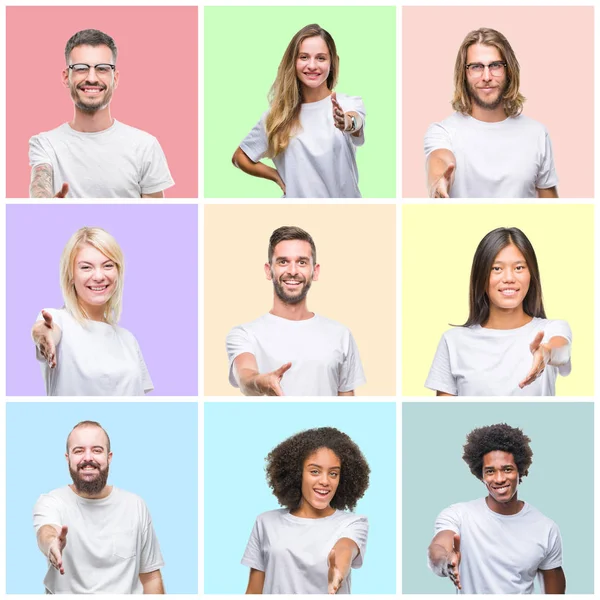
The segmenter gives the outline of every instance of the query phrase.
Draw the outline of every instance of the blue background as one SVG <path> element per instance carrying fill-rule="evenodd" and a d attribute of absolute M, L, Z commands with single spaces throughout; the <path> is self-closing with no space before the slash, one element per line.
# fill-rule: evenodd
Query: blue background
<path fill-rule="evenodd" d="M 35 502 L 41 494 L 71 483 L 65 456 L 66 439 L 73 426 L 83 420 L 97 420 L 110 436 L 113 458 L 110 469 L 109 483 L 141 496 L 149 508 L 165 562 L 162 572 L 166 591 L 170 593 L 198 593 L 198 501 L 198 416 L 196 403 L 125 403 L 115 402 L 93 403 L 7 403 L 6 412 L 7 452 L 7 520 L 6 542 L 7 570 L 6 578 L 7 594 L 44 593 L 43 579 L 47 570 L 47 562 L 37 547 L 32 521 L 32 512 Z"/>
<path fill-rule="evenodd" d="M 280 442 L 299 431 L 315 427 L 332 426 L 348 434 L 359 446 L 371 468 L 370 486 L 354 512 L 368 516 L 370 526 L 364 565 L 352 574 L 352 593 L 393 594 L 396 590 L 396 480 L 395 403 L 310 403 L 205 403 L 205 438 L 204 524 L 205 578 L 204 593 L 209 594 L 244 594 L 250 570 L 240 563 L 256 517 L 262 512 L 280 508 L 266 482 L 264 468 L 266 455 Z"/>

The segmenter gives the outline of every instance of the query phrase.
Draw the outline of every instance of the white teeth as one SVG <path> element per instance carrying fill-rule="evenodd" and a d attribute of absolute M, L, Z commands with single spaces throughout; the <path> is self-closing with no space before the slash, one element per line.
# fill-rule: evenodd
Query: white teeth
<path fill-rule="evenodd" d="M 314 489 L 315 493 L 325 496 L 326 495 L 329 493 L 329 490 L 318 490 Z"/>
<path fill-rule="evenodd" d="M 501 291 L 501 293 L 504 295 L 513 295 L 517 293 L 517 290 L 513 289 L 506 289 Z"/>

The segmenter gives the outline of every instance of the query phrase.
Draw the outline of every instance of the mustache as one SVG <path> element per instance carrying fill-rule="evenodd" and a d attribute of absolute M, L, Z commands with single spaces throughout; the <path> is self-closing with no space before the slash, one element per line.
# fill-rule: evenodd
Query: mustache
<path fill-rule="evenodd" d="M 92 466 L 100 470 L 100 466 L 97 462 L 93 461 L 84 461 L 78 465 L 78 470 L 82 470 L 84 468 L 88 466 Z"/>
<path fill-rule="evenodd" d="M 83 83 L 82 83 L 77 86 L 77 89 L 81 89 L 85 87 L 98 87 L 102 89 L 102 90 L 106 90 L 107 86 L 99 82 L 93 82 L 87 81 Z"/>

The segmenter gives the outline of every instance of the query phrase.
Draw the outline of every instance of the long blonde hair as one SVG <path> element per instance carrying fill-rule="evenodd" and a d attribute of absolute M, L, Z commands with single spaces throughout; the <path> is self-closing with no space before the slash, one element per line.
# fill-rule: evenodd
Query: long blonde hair
<path fill-rule="evenodd" d="M 337 82 L 339 70 L 339 58 L 337 54 L 335 43 L 331 35 L 317 24 L 312 24 L 306 26 L 296 33 L 289 43 L 278 68 L 277 76 L 272 86 L 269 94 L 270 110 L 266 119 L 266 130 L 268 141 L 268 157 L 273 158 L 286 149 L 289 143 L 289 139 L 299 127 L 299 117 L 302 100 L 301 87 L 296 72 L 296 63 L 301 43 L 307 38 L 319 36 L 326 42 L 330 56 L 330 71 L 327 80 L 327 89 L 333 90 Z"/>
<path fill-rule="evenodd" d="M 63 251 L 60 262 L 60 281 L 65 307 L 78 322 L 83 323 L 90 317 L 80 304 L 75 287 L 73 275 L 74 275 L 75 262 L 78 252 L 82 246 L 89 245 L 95 248 L 115 263 L 118 274 L 114 293 L 104 307 L 104 319 L 108 324 L 116 325 L 120 318 L 122 307 L 122 299 L 124 279 L 124 258 L 123 253 L 115 238 L 103 229 L 95 227 L 83 227 L 73 234 L 67 243 Z"/>
<path fill-rule="evenodd" d="M 507 65 L 507 76 L 508 86 L 503 97 L 503 105 L 505 113 L 508 117 L 516 117 L 522 112 L 525 98 L 519 91 L 520 81 L 520 66 L 511 45 L 502 33 L 490 28 L 481 28 L 471 32 L 466 36 L 459 49 L 455 63 L 454 80 L 455 87 L 452 105 L 455 110 L 463 114 L 471 114 L 472 104 L 468 86 L 466 69 L 468 48 L 474 44 L 480 44 L 497 48 Z"/>

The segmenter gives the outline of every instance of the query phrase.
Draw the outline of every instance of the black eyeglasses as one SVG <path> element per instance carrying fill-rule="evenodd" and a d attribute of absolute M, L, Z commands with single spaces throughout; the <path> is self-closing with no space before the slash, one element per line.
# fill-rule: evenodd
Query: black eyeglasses
<path fill-rule="evenodd" d="M 488 67 L 489 71 L 492 76 L 501 76 L 504 72 L 504 70 L 508 63 L 501 61 L 495 61 L 486 65 L 481 63 L 470 63 L 466 65 L 466 68 L 469 73 L 470 74 L 475 77 L 479 77 L 483 75 L 485 68 Z"/>
<path fill-rule="evenodd" d="M 103 63 L 95 65 L 91 65 L 83 63 L 70 64 L 68 68 L 75 74 L 83 76 L 88 74 L 92 67 L 97 74 L 106 76 L 115 70 L 115 65 L 111 64 Z"/>

